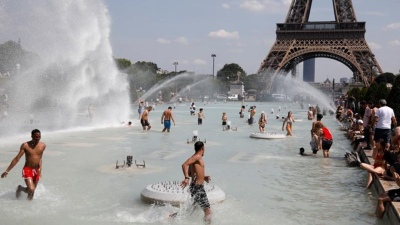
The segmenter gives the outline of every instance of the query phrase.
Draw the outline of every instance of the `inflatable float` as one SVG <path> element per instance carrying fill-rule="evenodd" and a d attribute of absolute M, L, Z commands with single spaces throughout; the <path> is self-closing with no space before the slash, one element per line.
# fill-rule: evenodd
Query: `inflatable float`
<path fill-rule="evenodd" d="M 258 133 L 253 133 L 249 136 L 252 138 L 267 139 L 281 139 L 286 138 L 286 135 L 282 133 L 272 132 L 262 132 L 264 133 L 256 132 Z"/>
<path fill-rule="evenodd" d="M 168 181 L 166 182 L 161 182 L 153 184 L 148 185 L 141 193 L 141 198 L 142 202 L 152 204 L 157 203 L 155 204 L 160 204 L 169 203 L 174 206 L 178 206 L 182 203 L 186 202 L 190 197 L 189 189 L 186 186 L 183 190 L 180 186 L 180 181 Z M 225 201 L 225 194 L 219 187 L 209 183 L 204 182 L 204 188 L 207 194 L 208 199 L 211 204 L 219 203 Z"/>

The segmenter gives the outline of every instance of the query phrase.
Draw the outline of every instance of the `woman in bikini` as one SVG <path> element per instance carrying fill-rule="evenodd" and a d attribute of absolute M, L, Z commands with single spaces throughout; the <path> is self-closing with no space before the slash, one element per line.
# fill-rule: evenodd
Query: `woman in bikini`
<path fill-rule="evenodd" d="M 372 183 L 373 179 L 373 176 L 371 175 L 375 174 L 382 177 L 385 175 L 386 168 L 386 164 L 384 159 L 384 153 L 385 143 L 384 141 L 380 143 L 380 145 L 379 149 L 375 152 L 373 153 L 372 157 L 374 160 L 374 164 L 372 165 L 365 163 L 361 163 L 360 166 L 363 169 L 368 171 L 369 172 L 368 175 L 367 188 L 369 188 Z"/>
<path fill-rule="evenodd" d="M 288 116 L 284 119 L 282 127 L 282 131 L 284 130 L 284 126 L 286 122 L 286 126 L 287 136 L 292 136 L 292 123 L 296 122 L 295 121 L 291 111 L 289 111 L 288 114 Z"/>
<path fill-rule="evenodd" d="M 259 129 L 261 133 L 265 132 L 265 125 L 267 124 L 267 120 L 266 116 L 264 112 L 262 112 L 258 123 L 259 123 Z"/>

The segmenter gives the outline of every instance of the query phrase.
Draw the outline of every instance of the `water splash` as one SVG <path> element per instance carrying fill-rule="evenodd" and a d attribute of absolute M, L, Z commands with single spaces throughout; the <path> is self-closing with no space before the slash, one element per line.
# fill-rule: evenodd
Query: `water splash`
<path fill-rule="evenodd" d="M 203 79 L 194 83 L 190 85 L 188 85 L 184 88 L 178 92 L 178 94 L 171 99 L 170 102 L 176 102 L 178 97 L 179 97 L 184 93 L 195 87 L 199 86 L 200 85 L 208 82 L 212 80 L 214 78 L 208 77 L 207 78 L 203 78 Z"/>
<path fill-rule="evenodd" d="M 25 68 L 22 63 L 20 70 L 2 85 L 7 93 L 9 98 L 8 118 L 2 122 L 0 135 L 24 132 L 33 127 L 45 130 L 57 130 L 80 126 L 107 126 L 115 124 L 127 119 L 129 115 L 129 105 L 128 84 L 126 80 L 126 75 L 119 73 L 115 65 L 109 40 L 110 26 L 110 18 L 106 7 L 101 1 L 93 0 L 55 1 L 49 0 L 27 1 L 17 0 L 3 2 L 0 6 L 0 31 L 7 38 L 20 37 L 22 46 L 30 51 L 37 53 L 41 59 L 33 68 Z M 93 122 L 88 120 L 88 104 L 92 104 Z"/>
<path fill-rule="evenodd" d="M 161 90 L 164 88 L 169 87 L 176 84 L 174 83 L 176 81 L 183 78 L 188 78 L 194 75 L 187 73 L 183 73 L 165 81 L 162 81 L 156 84 L 143 94 L 140 98 L 140 100 L 144 101 L 145 100 L 152 95 Z"/>
<path fill-rule="evenodd" d="M 287 96 L 293 96 L 297 94 L 306 94 L 313 98 L 312 99 L 310 103 L 313 106 L 317 105 L 321 107 L 321 109 L 324 108 L 334 111 L 336 110 L 333 105 L 334 105 L 332 99 L 326 94 L 309 84 L 298 79 L 294 78 L 290 76 L 286 76 L 284 79 L 283 85 Z M 277 78 L 281 78 L 283 77 L 279 77 Z"/>

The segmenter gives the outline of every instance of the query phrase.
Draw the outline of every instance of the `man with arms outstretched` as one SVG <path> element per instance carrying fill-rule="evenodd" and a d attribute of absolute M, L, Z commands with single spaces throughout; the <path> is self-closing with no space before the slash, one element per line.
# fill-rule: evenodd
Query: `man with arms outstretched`
<path fill-rule="evenodd" d="M 212 214 L 209 203 L 208 198 L 203 185 L 204 181 L 208 182 L 212 181 L 211 180 L 210 176 L 205 176 L 205 167 L 204 162 L 202 157 L 203 157 L 205 150 L 204 143 L 198 140 L 194 145 L 195 150 L 195 154 L 193 155 L 182 164 L 182 168 L 185 179 L 180 184 L 183 189 L 188 185 L 190 180 L 189 190 L 193 199 L 194 203 L 199 205 L 203 210 L 205 214 L 204 219 L 208 225 L 211 223 L 211 214 Z"/>
<path fill-rule="evenodd" d="M 24 143 L 21 145 L 20 150 L 16 157 L 12 160 L 10 164 L 6 170 L 1 176 L 1 178 L 5 178 L 10 171 L 19 161 L 21 157 L 25 154 L 25 163 L 24 167 L 22 171 L 22 175 L 25 180 L 27 187 L 18 186 L 16 192 L 16 198 L 20 197 L 21 191 L 22 191 L 28 194 L 28 199 L 31 200 L 33 199 L 34 193 L 38 183 L 41 175 L 42 163 L 42 156 L 44 151 L 46 147 L 45 143 L 40 142 L 41 137 L 41 133 L 38 129 L 34 129 L 31 133 L 32 140 Z"/>

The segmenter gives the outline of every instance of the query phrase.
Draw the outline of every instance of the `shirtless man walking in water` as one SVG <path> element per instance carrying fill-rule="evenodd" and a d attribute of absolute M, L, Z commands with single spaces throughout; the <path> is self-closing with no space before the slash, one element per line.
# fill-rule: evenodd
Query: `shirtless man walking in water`
<path fill-rule="evenodd" d="M 212 181 L 210 176 L 205 176 L 205 165 L 202 157 L 204 156 L 205 148 L 204 143 L 198 140 L 194 145 L 195 150 L 195 154 L 193 155 L 182 164 L 182 168 L 183 174 L 185 178 L 180 184 L 181 187 L 184 188 L 189 184 L 189 190 L 193 199 L 194 204 L 198 205 L 203 209 L 204 213 L 204 219 L 207 224 L 211 224 L 211 214 L 212 214 L 209 201 L 203 185 L 204 181 L 208 182 Z"/>
<path fill-rule="evenodd" d="M 34 129 L 31 133 L 32 140 L 24 143 L 21 145 L 20 150 L 16 157 L 12 160 L 10 164 L 4 173 L 2 173 L 1 178 L 4 178 L 19 161 L 21 157 L 25 154 L 25 163 L 24 167 L 22 171 L 22 176 L 24 177 L 27 187 L 18 186 L 16 192 L 16 198 L 20 197 L 22 191 L 28 194 L 28 199 L 31 200 L 33 199 L 34 193 L 38 183 L 41 175 L 42 163 L 42 156 L 44 151 L 46 147 L 45 143 L 40 142 L 41 137 L 41 133 L 38 129 Z"/>
<path fill-rule="evenodd" d="M 149 113 L 152 109 L 152 106 L 148 106 L 141 115 L 140 121 L 144 131 L 145 129 L 146 131 L 146 127 L 148 131 L 149 130 L 151 129 L 151 126 L 148 120 L 149 114 Z"/>
<path fill-rule="evenodd" d="M 175 121 L 173 117 L 172 111 L 172 107 L 168 107 L 168 109 L 163 112 L 161 119 L 161 124 L 164 124 L 164 129 L 161 131 L 164 132 L 167 130 L 167 132 L 170 132 L 171 123 L 171 119 L 173 122 L 175 127 Z"/>

